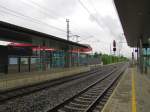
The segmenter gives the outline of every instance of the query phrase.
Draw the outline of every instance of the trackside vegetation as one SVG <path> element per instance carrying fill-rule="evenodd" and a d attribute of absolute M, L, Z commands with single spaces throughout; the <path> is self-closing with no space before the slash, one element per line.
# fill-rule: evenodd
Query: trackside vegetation
<path fill-rule="evenodd" d="M 99 58 L 104 65 L 114 63 L 125 61 L 128 61 L 129 59 L 123 56 L 119 56 L 104 54 L 95 52 L 94 55 L 95 58 Z"/>

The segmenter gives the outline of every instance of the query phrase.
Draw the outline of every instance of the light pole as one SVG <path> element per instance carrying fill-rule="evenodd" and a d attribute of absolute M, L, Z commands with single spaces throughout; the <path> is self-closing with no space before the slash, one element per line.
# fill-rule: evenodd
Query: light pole
<path fill-rule="evenodd" d="M 118 42 L 119 46 L 118 51 L 119 58 L 121 53 L 122 48 L 122 44 L 126 43 L 128 42 L 124 42 L 120 41 Z"/>
<path fill-rule="evenodd" d="M 70 37 L 68 36 L 70 36 L 69 33 L 70 33 L 69 28 L 69 19 L 66 19 L 67 25 L 67 39 L 68 41 Z"/>
<path fill-rule="evenodd" d="M 78 40 L 80 36 L 78 35 L 71 35 L 75 37 L 76 37 L 76 42 L 78 43 L 80 41 Z"/>

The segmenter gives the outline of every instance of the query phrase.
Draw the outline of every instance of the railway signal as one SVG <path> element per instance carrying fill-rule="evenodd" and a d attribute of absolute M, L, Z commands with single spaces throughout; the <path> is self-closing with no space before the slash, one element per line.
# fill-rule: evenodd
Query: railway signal
<path fill-rule="evenodd" d="M 135 49 L 135 52 L 138 52 L 138 49 Z"/>
<path fill-rule="evenodd" d="M 116 49 L 116 42 L 117 41 L 113 40 L 113 49 L 115 55 Z"/>

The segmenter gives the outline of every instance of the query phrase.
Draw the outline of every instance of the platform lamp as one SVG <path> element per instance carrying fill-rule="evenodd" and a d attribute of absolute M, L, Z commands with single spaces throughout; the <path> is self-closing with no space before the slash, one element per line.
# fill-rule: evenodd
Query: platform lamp
<path fill-rule="evenodd" d="M 150 38 L 148 38 L 148 43 L 150 48 Z"/>
<path fill-rule="evenodd" d="M 133 48 L 132 57 L 132 66 L 134 66 L 134 50 Z"/>

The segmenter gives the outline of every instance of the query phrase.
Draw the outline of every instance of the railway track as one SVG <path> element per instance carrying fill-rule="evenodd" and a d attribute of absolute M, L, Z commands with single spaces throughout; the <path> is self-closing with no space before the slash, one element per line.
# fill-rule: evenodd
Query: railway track
<path fill-rule="evenodd" d="M 106 71 L 112 70 L 114 67 L 115 66 L 112 66 L 108 67 L 104 67 L 103 69 L 105 70 L 103 70 L 101 69 L 103 68 L 98 68 L 84 73 L 81 73 L 77 75 L 63 78 L 51 81 L 44 82 L 39 84 L 32 85 L 20 88 L 15 88 L 17 89 L 1 92 L 0 93 L 0 104 L 12 99 L 13 99 L 27 95 L 31 94 L 35 92 L 41 91 L 41 90 L 50 88 L 51 87 L 66 83 L 67 82 L 75 80 L 86 77 L 90 75 L 94 75 L 95 73 L 95 76 L 98 72 L 98 74 L 102 73 Z"/>
<path fill-rule="evenodd" d="M 114 83 L 112 85 L 105 93 L 100 99 L 100 100 L 96 102 L 96 104 L 92 107 L 94 108 L 89 109 L 93 112 L 101 112 L 104 106 L 113 92 L 113 91 L 117 85 L 120 79 L 120 77 L 118 77 Z M 92 111 L 92 109 L 93 109 L 93 110 Z"/>
<path fill-rule="evenodd" d="M 115 86 L 125 67 L 125 66 L 122 67 L 120 66 L 115 69 L 111 71 L 112 72 L 106 74 L 100 79 L 87 87 L 80 92 L 75 95 L 62 103 L 51 109 L 46 112 L 90 112 L 94 111 L 95 112 L 99 112 L 102 108 L 107 100 L 109 95 L 111 94 L 112 90 Z"/>

